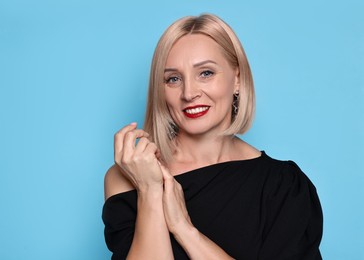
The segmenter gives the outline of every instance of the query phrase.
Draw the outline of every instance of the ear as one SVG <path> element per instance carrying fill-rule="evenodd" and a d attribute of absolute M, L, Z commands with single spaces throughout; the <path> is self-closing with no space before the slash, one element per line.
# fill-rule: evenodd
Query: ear
<path fill-rule="evenodd" d="M 234 89 L 234 93 L 235 93 L 239 92 L 240 88 L 240 71 L 238 66 L 235 70 L 235 80 Z"/>

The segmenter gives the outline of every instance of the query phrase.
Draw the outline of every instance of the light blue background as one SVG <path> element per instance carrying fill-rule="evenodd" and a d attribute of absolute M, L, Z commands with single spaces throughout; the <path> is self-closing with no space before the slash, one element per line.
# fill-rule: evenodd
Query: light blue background
<path fill-rule="evenodd" d="M 109 259 L 110 254 L 104 243 L 101 213 L 103 202 L 103 175 L 113 161 L 113 135 L 120 127 L 133 121 L 143 124 L 150 59 L 158 38 L 168 25 L 181 16 L 211 12 L 219 15 L 233 27 L 243 43 L 249 58 L 255 79 L 257 98 L 257 112 L 254 127 L 242 138 L 276 158 L 295 160 L 315 184 L 320 195 L 325 217 L 324 236 L 321 248 L 324 259 L 364 259 L 364 165 L 364 18 L 364 1 L 343 1 L 219 1 L 213 0 L 155 1 L 117 1 L 75 0 L 41 1 L 0 0 L 0 236 L 0 259 Z"/>

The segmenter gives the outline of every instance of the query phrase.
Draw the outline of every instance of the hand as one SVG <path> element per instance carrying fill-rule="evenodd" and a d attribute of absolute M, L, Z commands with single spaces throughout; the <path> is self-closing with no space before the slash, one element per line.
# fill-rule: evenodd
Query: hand
<path fill-rule="evenodd" d="M 162 170 L 164 183 L 163 202 L 163 208 L 165 219 L 168 229 L 173 235 L 176 240 L 186 252 L 190 259 L 233 259 L 221 248 L 211 240 L 197 230 L 193 225 L 187 211 L 183 190 L 181 186 L 170 173 L 167 168 L 160 163 L 160 166 Z"/>
<path fill-rule="evenodd" d="M 170 173 L 167 168 L 160 163 L 160 166 L 162 170 L 164 183 L 163 204 L 165 219 L 169 230 L 172 234 L 176 235 L 177 232 L 187 226 L 192 226 L 192 224 L 186 207 L 184 195 L 182 187 L 175 179 Z"/>
<path fill-rule="evenodd" d="M 147 138 L 149 134 L 142 130 L 137 128 L 137 123 L 133 123 L 127 126 L 126 126 L 116 133 L 114 139 L 114 159 L 116 164 L 120 167 L 122 171 L 138 191 L 145 191 L 152 188 L 161 189 L 162 191 L 163 183 L 163 179 L 161 169 L 158 162 L 157 156 L 159 152 L 156 145 Z"/>

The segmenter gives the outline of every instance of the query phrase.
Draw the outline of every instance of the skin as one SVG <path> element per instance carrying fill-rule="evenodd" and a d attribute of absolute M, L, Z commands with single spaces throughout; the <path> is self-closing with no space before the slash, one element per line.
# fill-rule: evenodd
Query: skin
<path fill-rule="evenodd" d="M 220 247 L 197 230 L 193 225 L 188 214 L 181 185 L 172 176 L 197 168 L 225 161 L 249 159 L 259 157 L 260 152 L 236 137 L 218 135 L 231 125 L 231 106 L 234 92 L 239 89 L 239 70 L 230 66 L 216 43 L 208 37 L 200 34 L 186 35 L 176 42 L 168 56 L 165 69 L 165 90 L 166 102 L 172 117 L 179 128 L 179 132 L 177 136 L 177 149 L 173 156 L 173 161 L 163 166 L 159 160 L 159 151 L 155 144 L 148 140 L 148 133 L 140 129 L 133 123 L 120 130 L 115 136 L 114 151 L 115 165 L 109 169 L 105 177 L 105 199 L 115 194 L 134 189 L 138 191 L 138 211 L 134 239 L 128 255 L 128 259 L 174 259 L 169 238 L 170 231 L 187 253 L 191 259 L 232 259 Z M 185 108 L 200 106 L 209 108 L 203 115 L 195 118 L 186 116 Z"/>
<path fill-rule="evenodd" d="M 203 35 L 197 34 L 183 37 L 178 41 L 171 50 L 167 59 L 164 77 L 166 82 L 165 93 L 166 101 L 170 112 L 174 121 L 179 127 L 179 137 L 187 135 L 191 138 L 198 138 L 201 136 L 210 137 L 219 135 L 222 131 L 229 127 L 231 122 L 231 106 L 233 99 L 233 94 L 239 90 L 239 73 L 237 69 L 232 68 L 219 50 L 219 46 L 212 39 Z M 197 105 L 205 105 L 209 107 L 207 114 L 199 118 L 191 119 L 185 116 L 183 109 Z"/>

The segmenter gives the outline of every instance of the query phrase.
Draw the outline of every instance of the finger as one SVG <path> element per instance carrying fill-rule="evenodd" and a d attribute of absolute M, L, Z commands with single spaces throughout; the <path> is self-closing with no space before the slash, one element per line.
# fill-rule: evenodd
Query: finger
<path fill-rule="evenodd" d="M 124 138 L 123 149 L 126 151 L 132 151 L 135 149 L 136 141 L 137 138 L 148 137 L 149 135 L 148 133 L 141 129 L 135 129 L 126 133 Z"/>
<path fill-rule="evenodd" d="M 155 155 L 158 149 L 155 143 L 151 142 L 149 142 L 146 147 L 145 149 L 145 153 L 152 154 L 156 157 L 154 158 L 157 158 Z"/>
<path fill-rule="evenodd" d="M 160 149 L 157 149 L 156 153 L 155 154 L 158 160 L 161 159 L 161 154 Z"/>
<path fill-rule="evenodd" d="M 114 155 L 115 157 L 116 153 L 120 153 L 124 144 L 124 137 L 126 133 L 135 129 L 136 129 L 137 125 L 136 123 L 132 123 L 124 127 L 120 130 L 114 135 Z"/>
<path fill-rule="evenodd" d="M 174 182 L 175 180 L 171 173 L 169 172 L 168 168 L 166 168 L 163 164 L 158 161 L 159 164 L 162 172 L 162 175 L 164 183 L 164 188 L 166 193 L 170 193 L 173 192 L 174 186 Z"/>
<path fill-rule="evenodd" d="M 183 190 L 182 186 L 178 181 L 174 179 L 175 187 L 176 187 L 178 192 L 181 194 L 183 194 Z"/>
<path fill-rule="evenodd" d="M 186 204 L 184 192 L 182 185 L 176 181 L 177 182 L 176 184 L 178 195 L 180 199 L 180 200 L 184 206 L 184 208 L 186 208 Z"/>
<path fill-rule="evenodd" d="M 144 152 L 147 146 L 150 142 L 146 137 L 141 137 L 136 145 L 135 150 L 136 153 L 140 153 Z"/>
<path fill-rule="evenodd" d="M 168 170 L 159 160 L 158 163 L 160 167 L 162 172 L 163 178 L 168 178 L 170 174 L 169 175 Z"/>

